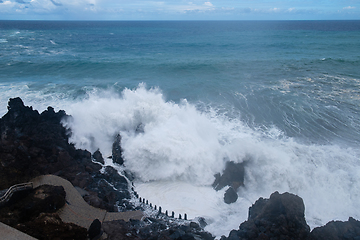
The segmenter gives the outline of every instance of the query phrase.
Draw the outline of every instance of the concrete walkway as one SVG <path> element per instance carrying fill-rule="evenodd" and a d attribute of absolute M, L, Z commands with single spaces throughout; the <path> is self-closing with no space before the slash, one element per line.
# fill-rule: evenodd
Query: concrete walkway
<path fill-rule="evenodd" d="M 53 175 L 44 175 L 35 178 L 32 180 L 34 188 L 46 184 L 56 186 L 63 186 L 66 193 L 66 203 L 63 208 L 58 211 L 60 218 L 65 222 L 70 223 L 74 223 L 87 229 L 89 228 L 94 219 L 98 219 L 102 222 L 106 221 L 119 220 L 129 221 L 130 219 L 134 219 L 141 220 L 144 215 L 142 211 L 115 212 L 108 212 L 102 209 L 99 209 L 91 206 L 87 203 L 85 201 L 80 194 L 74 187 L 70 182 L 60 177 Z"/>
<path fill-rule="evenodd" d="M 1 233 L 0 239 L 13 240 L 36 240 L 36 239 L 16 229 L 4 224 L 1 221 L 0 223 L 0 235 Z"/>

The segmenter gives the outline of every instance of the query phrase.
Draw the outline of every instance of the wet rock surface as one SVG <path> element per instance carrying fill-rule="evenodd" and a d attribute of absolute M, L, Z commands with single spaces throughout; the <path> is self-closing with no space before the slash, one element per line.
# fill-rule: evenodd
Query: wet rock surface
<path fill-rule="evenodd" d="M 215 175 L 215 180 L 212 185 L 213 188 L 217 191 L 222 189 L 227 186 L 228 186 L 228 188 L 225 193 L 224 196 L 224 202 L 228 204 L 236 202 L 238 198 L 237 191 L 240 186 L 244 186 L 245 165 L 246 163 L 247 162 L 237 163 L 231 161 L 227 161 L 225 169 L 222 174 L 219 173 Z"/>
<path fill-rule="evenodd" d="M 238 196 L 235 190 L 231 187 L 229 187 L 226 191 L 224 195 L 224 202 L 228 204 L 236 202 L 238 198 Z"/>
<path fill-rule="evenodd" d="M 247 221 L 241 224 L 237 235 L 242 239 L 264 239 L 268 238 L 289 239 L 305 239 L 309 236 L 310 229 L 305 220 L 304 211 L 306 210 L 302 199 L 295 195 L 288 193 L 278 194 L 280 193 L 276 192 L 270 195 L 270 199 L 265 199 L 261 198 L 255 202 L 255 203 L 249 210 L 249 216 Z"/>
<path fill-rule="evenodd" d="M 92 205 L 96 207 L 106 209 L 111 212 L 117 212 L 119 208 L 121 211 L 128 210 L 132 210 L 133 207 L 128 201 L 131 197 L 130 193 L 128 189 L 128 182 L 125 177 L 119 175 L 117 171 L 112 167 L 106 166 L 103 173 L 97 173 L 93 175 L 94 181 L 86 187 L 91 193 L 83 198 Z"/>
<path fill-rule="evenodd" d="M 115 140 L 112 146 L 112 158 L 113 162 L 118 164 L 121 165 L 125 162 L 124 161 L 122 155 L 123 149 L 122 151 L 121 144 L 121 138 L 120 134 L 117 134 L 115 138 Z"/>
<path fill-rule="evenodd" d="M 109 211 L 117 211 L 116 204 L 129 198 L 128 185 L 116 172 L 110 170 L 106 170 L 104 175 L 100 173 L 101 165 L 93 162 L 91 153 L 85 150 L 76 149 L 73 144 L 69 144 L 68 140 L 71 133 L 61 125 L 61 120 L 71 117 L 61 110 L 57 112 L 51 107 L 40 114 L 31 107 L 25 106 L 23 102 L 20 98 L 14 98 L 9 100 L 8 107 L 8 111 L 0 120 L 0 190 L 5 189 L 15 184 L 27 182 L 38 175 L 51 174 L 56 175 L 64 178 L 70 181 L 73 185 L 85 190 L 90 194 L 84 199 L 96 207 L 100 207 Z M 116 186 L 119 191 L 112 188 L 109 173 L 115 181 L 122 180 Z M 102 163 L 102 157 L 100 152 L 96 152 L 93 158 Z"/>
<path fill-rule="evenodd" d="M 103 168 L 104 160 L 100 152 L 96 151 L 93 155 L 85 150 L 76 149 L 73 145 L 68 143 L 70 131 L 62 126 L 61 121 L 70 117 L 63 111 L 55 112 L 52 107 L 41 113 L 25 105 L 19 97 L 9 100 L 8 112 L 0 120 L 0 190 L 4 190 L 15 184 L 27 182 L 37 176 L 47 174 L 57 175 L 68 180 L 81 191 L 85 200 L 93 206 L 112 211 L 134 209 L 133 205 L 128 201 L 131 194 L 129 184 L 135 177 L 129 172 L 124 172 L 122 177 L 114 168 L 108 166 Z M 352 218 L 345 222 L 333 221 L 322 227 L 316 228 L 311 232 L 304 218 L 304 204 L 301 198 L 289 193 L 280 194 L 276 192 L 267 199 L 260 198 L 249 210 L 248 220 L 241 224 L 238 230 L 231 231 L 228 237 L 223 236 L 222 239 L 305 239 L 309 240 L 320 239 L 347 239 L 360 240 L 360 222 Z M 16 192 L 8 203 L 0 208 L 0 221 L 39 239 L 86 239 L 88 234 L 86 229 L 75 225 L 62 222 L 56 212 L 65 202 L 65 193 L 62 188 L 44 185 L 36 189 Z M 148 217 L 141 221 L 114 221 L 102 223 L 102 227 L 108 239 L 215 239 L 211 234 L 204 231 L 201 224 L 186 221 L 181 224 L 171 219 L 153 218 Z M 217 175 L 213 186 L 216 191 L 227 187 L 224 197 L 224 201 L 229 204 L 236 202 L 238 188 L 244 185 L 245 163 L 228 162 L 223 173 Z M 121 136 L 117 135 L 113 145 L 113 161 L 121 166 L 123 162 L 121 145 Z"/>
<path fill-rule="evenodd" d="M 147 218 L 143 221 L 133 220 L 126 222 L 121 220 L 108 222 L 103 223 L 103 228 L 108 237 L 107 239 L 115 240 L 138 239 L 151 239 L 186 240 L 204 239 L 205 240 L 213 240 L 214 238 L 211 234 L 204 231 L 200 228 L 198 224 L 194 222 L 190 223 L 185 223 L 181 225 L 167 221 L 167 220 L 151 218 Z"/>
<path fill-rule="evenodd" d="M 339 221 L 332 221 L 326 224 L 325 226 L 314 228 L 311 233 L 309 239 L 310 240 L 324 239 L 331 240 L 345 240 L 349 239 L 356 240 L 360 240 L 360 221 L 355 220 L 354 218 L 350 217 L 347 222 L 346 220 L 345 222 Z"/>
<path fill-rule="evenodd" d="M 344 239 L 360 239 L 360 222 L 352 218 L 351 218 L 346 222 L 330 222 L 325 226 L 313 229 L 311 232 L 309 227 L 306 222 L 304 214 L 305 208 L 303 201 L 300 197 L 293 194 L 287 193 L 279 194 L 278 192 L 274 192 L 269 199 L 259 198 L 249 209 L 249 213 L 248 220 L 242 223 L 238 230 L 232 230 L 228 237 L 222 236 L 221 240 L 242 240 L 255 239 L 259 240 L 276 239 L 298 239 L 309 240 L 332 239 L 337 240 Z"/>

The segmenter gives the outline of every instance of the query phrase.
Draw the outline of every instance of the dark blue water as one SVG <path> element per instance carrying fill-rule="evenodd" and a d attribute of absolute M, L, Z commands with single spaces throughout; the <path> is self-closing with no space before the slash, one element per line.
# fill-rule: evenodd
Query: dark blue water
<path fill-rule="evenodd" d="M 247 173 L 247 185 L 255 188 L 243 189 L 244 207 L 252 201 L 275 190 L 290 191 L 302 195 L 309 204 L 308 217 L 313 227 L 333 218 L 346 218 L 351 213 L 359 217 L 360 164 L 359 160 L 360 122 L 360 21 L 212 21 L 86 22 L 0 21 L 0 113 L 5 114 L 8 98 L 19 96 L 28 104 L 41 111 L 50 105 L 74 115 L 75 121 L 67 124 L 74 132 L 72 141 L 79 147 L 106 152 L 111 144 L 110 138 L 117 132 L 122 133 L 129 168 L 140 175 L 143 181 L 189 181 L 204 185 L 199 179 L 211 179 L 213 173 L 220 171 L 225 159 L 241 162 L 248 155 L 255 161 Z M 323 205 L 334 209 L 326 214 L 314 211 L 328 197 L 334 200 Z M 146 164 L 154 161 L 164 168 L 159 180 L 159 169 L 152 169 Z M 138 137 L 133 130 L 140 124 L 144 127 L 144 134 Z M 231 221 L 225 216 L 221 216 L 222 221 Z M 337 186 L 334 192 L 331 186 Z"/>

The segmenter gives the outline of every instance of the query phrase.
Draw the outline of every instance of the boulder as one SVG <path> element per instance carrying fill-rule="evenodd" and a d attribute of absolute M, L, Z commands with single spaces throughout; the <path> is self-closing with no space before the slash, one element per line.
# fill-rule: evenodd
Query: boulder
<path fill-rule="evenodd" d="M 235 190 L 231 187 L 229 187 L 226 191 L 224 195 L 224 202 L 228 204 L 230 204 L 236 202 L 238 198 L 238 196 Z"/>
<path fill-rule="evenodd" d="M 99 152 L 99 148 L 98 150 L 94 152 L 92 156 L 93 156 L 94 160 L 102 164 L 105 164 L 104 159 L 100 151 Z"/>
<path fill-rule="evenodd" d="M 244 185 L 245 166 L 245 162 L 240 163 L 236 163 L 232 161 L 228 161 L 226 165 L 225 169 L 222 174 L 219 173 L 215 175 L 215 180 L 212 185 L 212 186 L 216 191 L 220 190 L 226 186 L 230 186 L 230 188 L 225 192 L 224 197 L 224 202 L 229 204 L 235 202 L 237 202 L 236 201 L 238 197 L 236 192 L 239 187 Z"/>
<path fill-rule="evenodd" d="M 228 238 L 223 236 L 221 240 L 230 239 L 260 239 L 306 239 L 309 235 L 310 229 L 305 220 L 304 213 L 305 207 L 302 199 L 294 194 L 286 193 L 280 194 L 277 192 L 271 194 L 270 199 L 265 199 L 261 198 L 255 202 L 249 210 L 248 220 L 244 222 L 240 225 L 239 230 L 235 230 L 231 231 Z"/>
<path fill-rule="evenodd" d="M 124 161 L 122 155 L 123 149 L 122 151 L 121 144 L 121 138 L 120 134 L 117 134 L 113 143 L 112 148 L 112 158 L 113 162 L 118 164 L 121 165 L 125 162 Z"/>
<path fill-rule="evenodd" d="M 102 235 L 101 224 L 100 220 L 99 219 L 95 219 L 90 226 L 88 230 L 88 236 L 90 240 L 97 239 Z"/>
<path fill-rule="evenodd" d="M 333 240 L 346 240 L 350 239 L 355 240 L 360 240 L 360 221 L 355 220 L 354 218 L 350 217 L 347 222 L 337 221 L 332 221 L 328 223 L 324 226 L 315 228 L 311 231 L 310 236 L 307 240 L 318 240 L 322 239 Z"/>

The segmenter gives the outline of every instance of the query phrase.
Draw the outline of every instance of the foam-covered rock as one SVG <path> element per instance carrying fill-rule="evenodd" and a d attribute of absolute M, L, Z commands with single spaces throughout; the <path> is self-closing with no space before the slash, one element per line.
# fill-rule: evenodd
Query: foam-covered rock
<path fill-rule="evenodd" d="M 226 165 L 225 169 L 222 174 L 219 173 L 215 175 L 215 180 L 212 185 L 212 186 L 216 191 L 220 190 L 226 186 L 228 186 L 231 188 L 228 188 L 224 195 L 224 202 L 228 204 L 235 202 L 238 198 L 237 191 L 239 187 L 244 185 L 245 166 L 245 162 L 240 163 L 236 163 L 232 161 L 228 161 Z"/>

